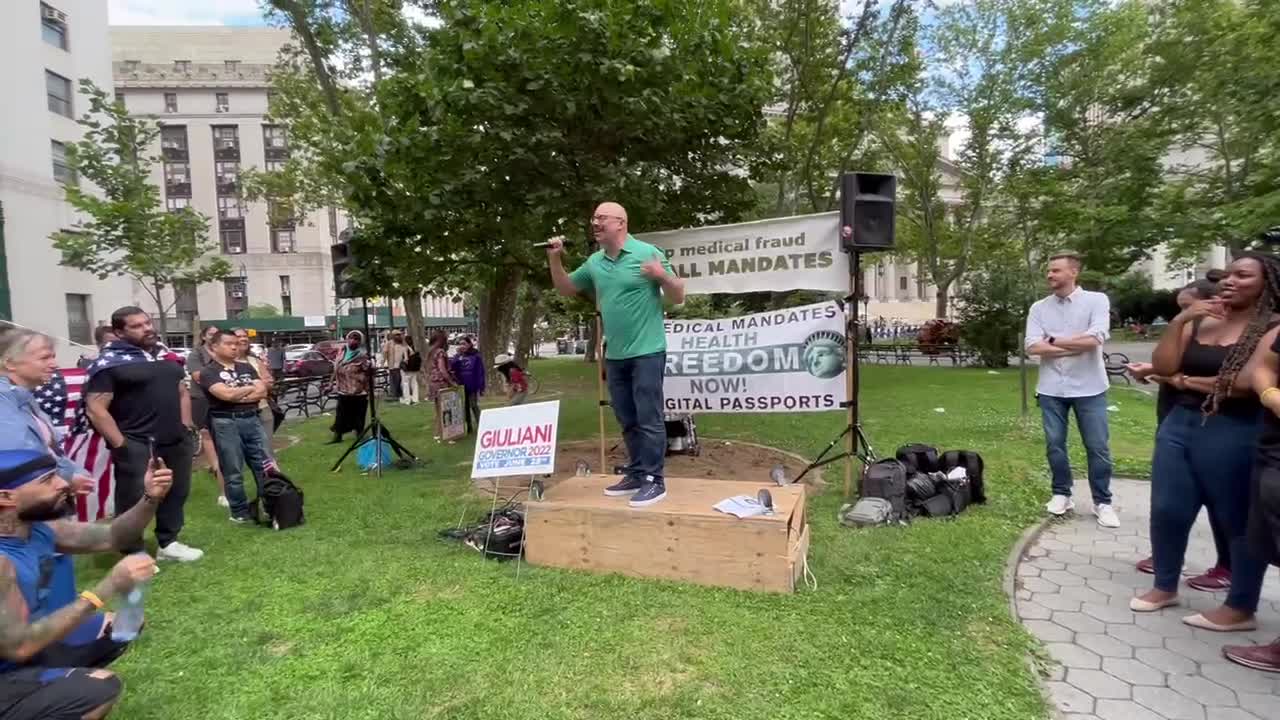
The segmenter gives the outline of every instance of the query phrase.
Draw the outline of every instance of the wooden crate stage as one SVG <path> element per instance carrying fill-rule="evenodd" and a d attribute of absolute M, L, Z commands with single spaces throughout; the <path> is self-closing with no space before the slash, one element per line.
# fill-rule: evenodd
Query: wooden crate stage
<path fill-rule="evenodd" d="M 592 475 L 566 478 L 549 489 L 541 501 L 527 503 L 525 558 L 532 564 L 640 577 L 656 578 L 758 591 L 791 592 L 802 579 L 809 542 L 804 485 L 779 487 L 766 483 L 666 477 L 667 497 L 659 503 L 645 508 L 631 508 L 626 497 L 604 497 L 603 488 L 620 480 L 618 476 Z M 738 495 L 756 496 L 760 488 L 768 488 L 774 498 L 775 514 L 740 519 L 717 511 L 712 507 L 721 500 Z"/>

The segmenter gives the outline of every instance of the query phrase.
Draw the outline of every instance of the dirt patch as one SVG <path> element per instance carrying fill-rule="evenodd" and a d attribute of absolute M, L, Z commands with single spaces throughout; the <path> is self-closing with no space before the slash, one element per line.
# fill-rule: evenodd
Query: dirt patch
<path fill-rule="evenodd" d="M 276 657 L 282 657 L 290 654 L 293 648 L 293 643 L 285 641 L 276 641 L 267 646 L 267 652 Z"/>
<path fill-rule="evenodd" d="M 666 456 L 665 471 L 666 476 L 752 482 L 771 482 L 770 470 L 777 465 L 784 466 L 788 479 L 795 479 L 803 470 L 805 464 L 792 457 L 773 449 L 734 442 L 703 439 L 701 455 L 695 456 L 680 454 Z M 560 444 L 557 451 L 556 477 L 572 475 L 579 460 L 587 461 L 592 473 L 599 472 L 599 447 L 597 441 L 581 441 Z M 626 447 L 614 440 L 608 448 L 606 472 L 612 472 L 613 466 L 627 463 Z"/>

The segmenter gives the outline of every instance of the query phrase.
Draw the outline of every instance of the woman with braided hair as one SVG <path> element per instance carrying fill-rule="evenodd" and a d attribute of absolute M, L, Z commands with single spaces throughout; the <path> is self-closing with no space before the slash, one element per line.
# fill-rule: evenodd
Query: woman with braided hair
<path fill-rule="evenodd" d="M 1136 612 L 1151 612 L 1179 604 L 1177 591 L 1190 531 L 1201 508 L 1207 505 L 1229 538 L 1232 569 L 1232 583 L 1223 606 L 1184 618 L 1186 625 L 1216 631 L 1246 631 L 1256 629 L 1255 615 L 1266 565 L 1249 552 L 1246 536 L 1254 448 L 1261 428 L 1261 406 L 1245 369 L 1265 334 L 1280 321 L 1276 313 L 1280 292 L 1280 261 L 1269 255 L 1245 252 L 1232 263 L 1216 298 L 1198 300 L 1172 320 L 1153 354 L 1154 374 L 1165 377 L 1176 391 L 1174 407 L 1159 427 L 1153 461 L 1151 531 L 1154 566 L 1154 589 L 1132 600 L 1129 607 Z"/>
<path fill-rule="evenodd" d="M 1252 388 L 1258 393 L 1263 409 L 1263 428 L 1259 438 L 1254 463 L 1247 532 L 1250 550 L 1261 562 L 1280 566 L 1280 387 L 1280 328 L 1272 330 L 1263 338 L 1250 365 Z M 1267 645 L 1224 646 L 1223 653 L 1227 659 L 1251 668 L 1280 674 L 1280 638 Z"/>
<path fill-rule="evenodd" d="M 1229 542 L 1215 514 L 1210 511 L 1209 518 L 1214 543 L 1217 554 L 1217 563 L 1205 572 L 1186 581 L 1187 586 L 1196 590 L 1211 592 L 1229 590 L 1231 576 Z M 1153 366 L 1149 363 L 1131 363 L 1126 366 L 1133 377 L 1143 383 L 1158 382 L 1157 407 L 1157 429 L 1175 405 L 1178 391 L 1168 383 L 1168 378 L 1155 375 Z M 1194 281 L 1183 287 L 1175 297 L 1180 310 L 1186 310 L 1196 301 L 1217 297 L 1219 282 L 1226 277 L 1226 270 L 1212 269 L 1207 272 L 1204 279 Z M 1148 574 L 1154 574 L 1154 562 L 1149 556 L 1135 564 L 1138 571 Z"/>

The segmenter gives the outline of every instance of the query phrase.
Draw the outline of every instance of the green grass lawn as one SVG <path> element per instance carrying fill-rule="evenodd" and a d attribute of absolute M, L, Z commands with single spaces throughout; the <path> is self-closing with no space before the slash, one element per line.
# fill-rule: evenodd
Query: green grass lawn
<path fill-rule="evenodd" d="M 405 718 L 514 719 L 708 718 L 1031 719 L 1047 716 L 1027 660 L 1035 645 L 1011 617 L 1000 585 L 1006 556 L 1022 530 L 1038 518 L 1048 491 L 1039 419 L 1019 420 L 1017 371 L 871 367 L 864 372 L 863 412 L 870 441 L 882 455 L 909 441 L 981 451 L 986 458 L 990 503 L 949 522 L 921 521 L 908 528 L 850 531 L 835 523 L 843 465 L 828 468 L 829 491 L 811 500 L 811 565 L 820 587 L 785 597 L 537 568 L 481 560 L 473 551 L 437 540 L 436 530 L 457 523 L 465 502 L 470 444 L 432 445 L 427 409 L 392 407 L 384 414 L 397 437 L 429 462 L 418 469 L 362 478 L 350 461 L 339 475 L 327 472 L 339 449 L 325 446 L 327 419 L 287 425 L 281 432 L 300 436 L 302 442 L 281 453 L 281 462 L 306 488 L 308 525 L 282 533 L 232 526 L 214 502 L 216 487 L 207 473 L 196 476 L 184 540 L 206 550 L 205 560 L 187 566 L 165 565 L 148 600 L 148 628 L 137 644 L 116 666 L 127 686 L 118 716 L 131 719 Z M 812 457 L 841 429 L 840 414 L 701 416 L 702 436 L 758 441 Z M 546 393 L 562 392 L 561 439 L 589 438 L 597 423 L 592 369 L 579 361 L 547 360 L 534 365 Z M 1113 392 L 1112 435 L 1119 473 L 1146 474 L 1154 423 L 1152 400 L 1134 391 Z M 100 557 L 80 568 L 85 579 L 104 573 L 110 559 Z"/>

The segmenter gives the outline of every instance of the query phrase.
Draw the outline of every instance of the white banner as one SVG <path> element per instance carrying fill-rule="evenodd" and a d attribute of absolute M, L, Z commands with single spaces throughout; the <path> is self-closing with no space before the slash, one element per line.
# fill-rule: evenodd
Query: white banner
<path fill-rule="evenodd" d="M 309 328 L 314 327 L 324 328 L 326 324 L 326 317 L 322 315 L 320 316 L 304 316 L 304 326 Z"/>
<path fill-rule="evenodd" d="M 806 289 L 847 293 L 850 287 L 849 256 L 840 249 L 838 211 L 818 214 L 771 219 L 738 224 L 648 233 L 637 237 L 664 250 L 676 271 L 685 281 L 686 292 L 691 294 L 734 293 Z"/>
<path fill-rule="evenodd" d="M 556 401 L 482 410 L 473 460 L 472 478 L 540 475 L 551 474 L 554 469 L 559 403 Z"/>
<path fill-rule="evenodd" d="M 845 315 L 835 301 L 721 320 L 666 320 L 667 353 L 664 385 L 665 409 L 669 412 L 802 412 L 838 410 L 846 397 Z"/>

